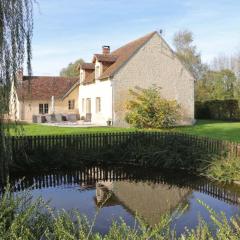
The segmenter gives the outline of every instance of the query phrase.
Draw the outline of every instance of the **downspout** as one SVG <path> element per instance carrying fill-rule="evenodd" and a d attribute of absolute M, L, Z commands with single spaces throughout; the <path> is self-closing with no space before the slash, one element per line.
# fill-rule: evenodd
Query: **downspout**
<path fill-rule="evenodd" d="M 113 84 L 114 86 L 113 82 L 113 78 L 111 77 L 109 78 L 111 82 L 112 92 L 112 125 L 113 125 L 115 120 L 114 117 L 114 97 Z"/>
<path fill-rule="evenodd" d="M 52 114 L 56 113 L 55 112 L 55 100 L 53 95 L 51 98 L 51 102 Z"/>

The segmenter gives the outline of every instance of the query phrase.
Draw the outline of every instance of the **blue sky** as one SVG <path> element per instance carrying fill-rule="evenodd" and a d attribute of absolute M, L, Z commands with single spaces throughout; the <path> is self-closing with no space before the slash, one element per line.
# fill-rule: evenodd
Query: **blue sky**
<path fill-rule="evenodd" d="M 176 31 L 184 29 L 190 29 L 194 34 L 195 43 L 202 55 L 203 61 L 210 62 L 212 58 L 221 54 L 231 55 L 240 52 L 240 0 L 121 0 L 38 0 L 38 5 L 35 5 L 34 16 L 33 59 L 33 71 L 34 75 L 58 75 L 61 68 L 65 66 L 69 63 L 81 57 L 86 61 L 91 61 L 93 53 L 101 52 L 101 45 L 110 45 L 111 49 L 115 49 L 128 42 L 155 30 L 164 29 L 163 36 L 171 46 L 173 36 Z"/>

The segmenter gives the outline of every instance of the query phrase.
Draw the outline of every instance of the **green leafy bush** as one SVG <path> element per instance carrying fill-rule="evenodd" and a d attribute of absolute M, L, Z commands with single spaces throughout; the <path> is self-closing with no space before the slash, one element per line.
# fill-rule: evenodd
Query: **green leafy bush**
<path fill-rule="evenodd" d="M 217 158 L 209 164 L 205 171 L 203 171 L 204 175 L 213 180 L 216 181 L 228 183 L 230 183 L 234 181 L 240 181 L 240 159 L 236 157 L 237 158 L 227 158 L 217 159 Z"/>
<path fill-rule="evenodd" d="M 239 105 L 238 100 L 233 99 L 229 99 L 227 100 L 212 100 L 201 102 L 197 101 L 195 104 L 195 117 L 198 119 L 204 119 L 223 120 L 239 120 L 240 118 L 240 109 Z"/>
<path fill-rule="evenodd" d="M 180 107 L 175 100 L 167 100 L 161 97 L 160 89 L 154 86 L 148 89 L 136 88 L 134 90 L 130 90 L 130 92 L 132 99 L 127 102 L 127 106 L 128 112 L 126 115 L 126 121 L 131 125 L 137 128 L 165 128 L 170 127 L 175 125 L 177 120 L 180 118 Z"/>

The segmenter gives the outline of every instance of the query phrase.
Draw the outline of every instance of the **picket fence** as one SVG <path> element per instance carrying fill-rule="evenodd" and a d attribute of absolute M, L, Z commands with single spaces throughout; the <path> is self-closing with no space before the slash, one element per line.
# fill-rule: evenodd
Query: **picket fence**
<path fill-rule="evenodd" d="M 45 151 L 53 149 L 71 149 L 71 151 L 80 151 L 78 152 L 89 150 L 100 150 L 107 147 L 120 146 L 125 143 L 132 143 L 140 141 L 145 144 L 177 144 L 179 143 L 198 147 L 208 153 L 212 153 L 220 155 L 226 153 L 231 157 L 240 157 L 240 144 L 232 142 L 191 135 L 177 132 L 139 131 L 137 132 L 122 132 L 100 133 L 94 133 L 74 135 L 60 135 L 38 136 L 13 136 L 8 139 L 12 149 L 16 153 L 21 150 L 30 151 L 41 149 Z"/>

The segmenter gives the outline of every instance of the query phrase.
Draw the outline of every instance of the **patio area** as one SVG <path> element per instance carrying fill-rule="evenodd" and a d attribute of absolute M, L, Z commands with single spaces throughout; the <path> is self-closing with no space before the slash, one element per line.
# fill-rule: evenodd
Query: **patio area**
<path fill-rule="evenodd" d="M 102 125 L 96 124 L 89 122 L 78 121 L 74 122 L 66 121 L 62 121 L 64 122 L 51 122 L 41 123 L 38 125 L 49 126 L 59 127 L 63 127 L 66 128 L 64 127 L 74 128 L 72 127 L 81 128 L 98 127 L 103 127 L 105 126 L 106 128 L 106 125 Z"/>

